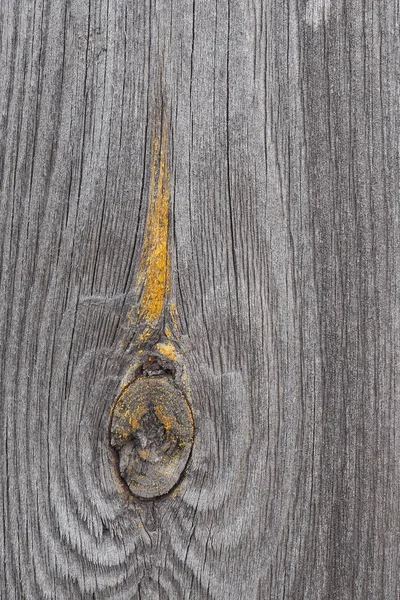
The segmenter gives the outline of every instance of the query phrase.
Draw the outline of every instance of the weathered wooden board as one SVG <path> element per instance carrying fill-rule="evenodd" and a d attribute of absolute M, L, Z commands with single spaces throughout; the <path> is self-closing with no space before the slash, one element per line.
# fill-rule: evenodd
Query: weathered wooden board
<path fill-rule="evenodd" d="M 396 600 L 400 597 L 399 344 L 399 4 L 397 0 L 284 0 L 139 0 L 67 0 L 3 0 L 0 4 L 1 51 L 0 256 L 1 413 L 2 557 L 1 597 L 5 599 L 75 599 Z M 170 162 L 174 244 L 172 260 L 173 287 L 180 317 L 195 424 L 195 442 L 186 475 L 176 491 L 156 500 L 131 500 L 111 470 L 108 431 L 111 405 L 130 360 L 121 341 L 133 335 L 127 320 L 142 248 L 151 173 L 152 128 L 159 90 L 170 112 Z"/>

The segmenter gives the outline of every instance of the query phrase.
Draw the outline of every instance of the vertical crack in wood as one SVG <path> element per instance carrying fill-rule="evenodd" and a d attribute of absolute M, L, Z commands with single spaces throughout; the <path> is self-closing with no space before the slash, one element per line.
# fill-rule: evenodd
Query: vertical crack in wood
<path fill-rule="evenodd" d="M 156 110 L 152 149 L 152 160 L 148 208 L 143 246 L 136 278 L 137 305 L 132 308 L 128 315 L 129 322 L 135 329 L 134 340 L 129 350 L 133 355 L 133 360 L 121 384 L 121 392 L 114 402 L 111 412 L 110 433 L 110 442 L 117 455 L 116 465 L 118 474 L 133 495 L 142 498 L 152 498 L 164 495 L 171 491 L 180 480 L 190 457 L 194 435 L 194 426 L 191 408 L 188 400 L 189 394 L 186 371 L 182 353 L 178 346 L 178 336 L 176 307 L 171 301 L 170 194 L 168 154 L 168 122 L 162 109 Z"/>

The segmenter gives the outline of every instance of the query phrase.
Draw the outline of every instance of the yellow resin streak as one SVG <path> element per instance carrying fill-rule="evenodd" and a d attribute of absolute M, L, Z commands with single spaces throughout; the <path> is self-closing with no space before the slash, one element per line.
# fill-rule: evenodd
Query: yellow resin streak
<path fill-rule="evenodd" d="M 143 249 L 136 281 L 137 289 L 141 291 L 138 313 L 139 322 L 148 324 L 148 334 L 154 326 L 156 326 L 163 312 L 165 301 L 170 291 L 170 266 L 169 243 L 169 203 L 170 199 L 169 180 L 169 174 L 167 162 L 167 142 L 166 125 L 164 124 L 161 137 L 161 148 L 159 140 L 156 135 L 153 141 L 152 156 L 152 166 L 149 202 Z M 144 336 L 147 337 L 145 329 Z"/>

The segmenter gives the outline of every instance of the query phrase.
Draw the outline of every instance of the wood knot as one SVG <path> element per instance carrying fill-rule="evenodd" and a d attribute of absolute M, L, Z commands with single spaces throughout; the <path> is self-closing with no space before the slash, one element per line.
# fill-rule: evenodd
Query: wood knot
<path fill-rule="evenodd" d="M 133 495 L 143 498 L 153 498 L 168 493 L 177 484 L 188 461 L 193 443 L 194 431 L 192 413 L 184 393 L 176 386 L 169 375 L 154 371 L 147 375 L 141 375 L 130 384 L 117 399 L 113 408 L 110 429 L 110 444 L 117 452 L 119 473 Z"/>

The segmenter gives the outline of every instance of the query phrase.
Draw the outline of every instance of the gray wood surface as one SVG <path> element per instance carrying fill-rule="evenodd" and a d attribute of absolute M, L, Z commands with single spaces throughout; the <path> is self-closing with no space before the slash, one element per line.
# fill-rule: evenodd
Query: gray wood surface
<path fill-rule="evenodd" d="M 399 4 L 397 0 L 190 0 L 3 0 L 0 4 L 0 97 L 1 133 L 0 168 L 1 510 L 1 599 L 35 599 L 396 600 L 400 599 L 399 345 Z M 195 442 L 187 473 L 178 490 L 164 498 L 139 502 L 122 496 L 110 468 L 107 429 L 111 404 L 128 362 L 119 341 L 131 333 L 126 323 L 144 232 L 150 173 L 152 120 L 160 85 L 171 111 L 171 168 L 174 242 L 173 273 L 195 419 Z"/>

